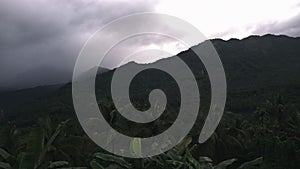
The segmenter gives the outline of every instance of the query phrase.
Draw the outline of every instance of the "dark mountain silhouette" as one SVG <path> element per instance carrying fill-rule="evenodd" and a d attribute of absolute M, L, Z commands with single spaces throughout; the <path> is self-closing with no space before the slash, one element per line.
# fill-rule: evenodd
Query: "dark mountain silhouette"
<path fill-rule="evenodd" d="M 97 74 L 102 74 L 107 72 L 111 70 L 107 68 L 105 68 L 99 67 L 97 71 Z"/>
<path fill-rule="evenodd" d="M 215 39 L 211 40 L 222 60 L 227 79 L 228 89 L 228 99 L 226 109 L 231 111 L 238 110 L 242 108 L 247 110 L 252 111 L 259 102 L 272 93 L 280 93 L 286 96 L 290 101 L 298 106 L 300 93 L 300 65 L 300 38 L 294 38 L 285 36 L 265 35 L 263 36 L 251 36 L 241 40 L 233 39 L 226 41 L 219 39 Z M 50 101 L 67 103 L 72 113 L 71 85 L 70 83 L 59 88 L 51 86 L 45 86 L 41 88 L 36 88 L 1 94 L 0 99 L 0 106 L 5 109 L 7 113 L 20 113 L 25 114 L 29 110 L 35 110 L 29 113 L 37 112 L 44 113 L 42 110 L 35 109 L 39 104 L 43 104 L 43 110 L 47 110 L 46 107 L 51 107 Z M 136 81 L 132 84 L 133 88 L 132 96 L 139 99 L 158 84 L 163 83 L 168 91 L 172 93 L 171 86 L 176 87 L 176 82 L 167 76 L 158 72 L 152 71 L 138 77 Z M 195 76 L 198 81 L 204 96 L 210 97 L 209 87 L 209 83 L 204 66 L 202 64 L 191 50 L 187 50 L 177 55 L 184 60 L 194 72 Z M 110 93 L 110 81 L 114 70 L 99 69 L 96 84 L 96 92 L 99 100 L 109 97 Z M 160 60 L 157 62 L 166 62 L 173 57 Z M 153 84 L 145 85 L 149 77 Z M 16 106 L 15 102 L 16 100 L 23 106 Z M 173 92 L 169 97 L 175 97 L 176 92 Z M 63 110 L 54 110 L 51 112 L 59 112 Z M 30 101 L 34 100 L 34 104 Z"/>
<path fill-rule="evenodd" d="M 42 66 L 44 67 L 39 67 L 28 70 L 17 75 L 11 80 L 8 82 L 10 83 L 5 85 L 8 86 L 12 89 L 17 90 L 32 88 L 40 86 L 49 86 L 57 84 L 62 84 L 67 83 L 71 80 L 72 76 L 72 71 L 70 71 L 66 69 L 59 68 L 55 68 L 51 66 Z"/>
<path fill-rule="evenodd" d="M 9 91 L 12 90 L 7 87 L 0 87 L 0 93 L 7 92 L 5 91 Z"/>

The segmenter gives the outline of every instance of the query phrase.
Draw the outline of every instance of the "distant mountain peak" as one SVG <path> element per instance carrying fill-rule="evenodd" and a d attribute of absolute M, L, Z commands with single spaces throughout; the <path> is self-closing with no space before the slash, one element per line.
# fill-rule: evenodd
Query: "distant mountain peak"
<path fill-rule="evenodd" d="M 111 70 L 111 69 L 106 68 L 102 67 L 98 67 L 97 74 L 100 74 L 105 73 Z"/>

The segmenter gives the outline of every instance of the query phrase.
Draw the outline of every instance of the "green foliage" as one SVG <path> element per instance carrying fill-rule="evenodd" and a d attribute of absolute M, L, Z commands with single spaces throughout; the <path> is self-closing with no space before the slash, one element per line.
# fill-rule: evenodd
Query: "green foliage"
<path fill-rule="evenodd" d="M 202 144 L 197 143 L 198 134 L 191 133 L 179 144 L 169 151 L 157 156 L 141 159 L 129 159 L 109 154 L 104 153 L 102 149 L 98 147 L 84 134 L 76 120 L 68 121 L 63 121 L 64 118 L 57 115 L 51 117 L 42 118 L 37 122 L 28 126 L 22 126 L 10 122 L 0 128 L 0 168 L 9 169 L 24 169 L 73 168 L 69 166 L 83 166 L 81 167 L 72 167 L 78 169 L 84 168 L 101 169 L 137 168 L 146 169 L 237 169 L 251 169 L 255 168 L 268 169 L 300 169 L 300 114 L 297 108 L 288 103 L 279 95 L 274 95 L 261 103 L 254 112 L 249 112 L 248 108 L 243 112 L 225 112 L 222 120 L 219 126 L 208 141 Z M 120 116 L 113 106 L 110 100 L 104 100 L 105 109 L 109 110 L 107 117 L 111 125 L 119 124 L 119 128 L 126 129 L 127 122 L 120 122 Z M 135 155 L 139 156 L 143 151 L 139 137 L 132 140 L 129 148 Z M 160 119 L 151 126 L 140 131 L 153 132 L 151 130 L 164 131 L 154 125 L 167 127 L 171 122 Z M 167 112 L 167 115 L 172 115 L 172 112 Z M 129 129 L 134 128 L 130 125 Z M 202 124 L 196 124 L 198 127 Z"/>
<path fill-rule="evenodd" d="M 94 154 L 95 159 L 102 161 L 106 162 L 105 163 L 109 162 L 109 164 L 118 164 L 120 167 L 129 168 L 131 167 L 131 163 L 130 165 L 126 160 L 125 162 L 125 159 L 121 157 L 116 157 L 118 156 L 102 153 L 98 152 Z"/>
<path fill-rule="evenodd" d="M 173 149 L 166 153 L 161 154 L 161 155 L 144 159 L 138 159 L 141 168 L 150 169 L 154 168 L 159 169 L 165 169 L 169 168 L 184 169 L 186 168 L 191 169 L 225 169 L 232 165 L 237 159 L 232 159 L 224 161 L 214 166 L 211 159 L 207 157 L 199 157 L 199 159 L 195 158 L 192 154 L 192 152 L 197 145 L 190 147 L 191 141 L 192 143 L 191 137 L 187 137 Z M 137 168 L 136 164 L 136 160 L 127 160 L 121 157 L 116 157 L 116 156 L 98 152 L 94 154 L 94 159 L 90 162 L 90 166 L 94 169 L 111 168 L 124 168 L 133 169 Z M 130 161 L 133 163 L 131 165 Z"/>
<path fill-rule="evenodd" d="M 70 165 L 69 164 L 67 161 L 57 161 L 55 162 L 51 162 L 48 167 L 49 169 L 60 168 Z"/>
<path fill-rule="evenodd" d="M 11 168 L 10 164 L 2 162 L 0 162 L 0 168 L 5 169 L 12 169 L 12 166 Z"/>
<path fill-rule="evenodd" d="M 131 169 L 135 168 L 152 169 L 218 169 L 252 169 L 256 168 L 267 169 L 295 169 L 299 168 L 300 150 L 299 128 L 300 118 L 300 113 L 292 107 L 288 107 L 281 96 L 276 95 L 262 104 L 253 114 L 245 115 L 226 112 L 222 121 L 218 128 L 208 141 L 203 144 L 196 143 L 192 134 L 185 138 L 176 146 L 167 152 L 160 155 L 143 159 L 129 159 L 105 153 L 94 145 L 88 137 L 84 135 L 78 135 L 78 132 L 66 127 L 68 125 L 75 126 L 69 120 L 61 122 L 59 120 L 47 117 L 43 120 L 40 120 L 40 126 L 29 127 L 21 130 L 11 123 L 1 129 L 0 150 L 0 168 L 7 169 L 69 169 L 73 168 L 78 169 L 85 169 L 89 167 L 93 169 Z M 139 155 L 143 152 L 139 138 L 132 139 L 129 149 L 135 154 Z M 68 167 L 70 166 L 83 166 L 81 167 Z"/>
<path fill-rule="evenodd" d="M 24 150 L 19 152 L 15 157 L 0 147 L 0 155 L 3 160 L 4 161 L 0 163 L 0 167 L 4 168 L 4 169 L 8 168 L 13 169 L 43 169 L 50 168 L 48 169 L 61 168 L 69 165 L 69 163 L 65 161 L 59 161 L 51 162 L 53 161 L 48 161 L 46 157 L 58 135 L 62 132 L 62 128 L 66 125 L 68 121 L 61 122 L 50 136 L 48 140 L 45 139 L 45 129 L 40 127 L 36 127 L 31 129 L 26 139 L 26 146 Z"/>
<path fill-rule="evenodd" d="M 260 167 L 261 165 L 262 167 L 263 162 L 263 158 L 261 157 L 258 158 L 248 162 L 243 163 L 238 169 L 256 169 Z"/>
<path fill-rule="evenodd" d="M 106 169 L 104 167 L 95 160 L 92 160 L 90 163 L 91 168 L 94 169 Z"/>
<path fill-rule="evenodd" d="M 223 161 L 214 167 L 216 169 L 225 169 L 229 166 L 231 165 L 236 161 L 238 160 L 236 159 L 231 159 Z"/>
<path fill-rule="evenodd" d="M 9 161 L 10 159 L 15 158 L 5 150 L 1 148 L 0 149 L 0 155 L 4 160 Z"/>

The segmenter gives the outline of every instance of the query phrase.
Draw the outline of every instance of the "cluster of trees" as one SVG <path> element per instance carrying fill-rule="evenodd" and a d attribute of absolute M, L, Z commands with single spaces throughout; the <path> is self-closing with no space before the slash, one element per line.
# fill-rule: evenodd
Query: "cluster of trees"
<path fill-rule="evenodd" d="M 184 139 L 181 143 L 171 150 L 158 156 L 142 159 L 132 159 L 116 156 L 108 153 L 98 147 L 84 134 L 76 120 L 67 120 L 61 121 L 60 118 L 47 116 L 40 119 L 33 125 L 25 127 L 18 127 L 13 122 L 9 122 L 5 125 L 1 126 L 0 137 L 0 168 L 7 169 L 83 169 L 114 169 L 125 168 L 129 169 L 134 168 L 165 169 L 169 168 L 186 169 L 230 169 L 234 168 L 243 169 L 261 168 L 262 169 L 295 169 L 300 168 L 300 113 L 291 106 L 286 104 L 280 96 L 276 96 L 258 107 L 254 113 L 248 114 L 227 112 L 218 128 L 209 140 L 203 144 L 197 144 L 197 136 L 192 134 Z M 137 150 L 139 146 L 132 146 L 134 151 L 143 151 Z"/>

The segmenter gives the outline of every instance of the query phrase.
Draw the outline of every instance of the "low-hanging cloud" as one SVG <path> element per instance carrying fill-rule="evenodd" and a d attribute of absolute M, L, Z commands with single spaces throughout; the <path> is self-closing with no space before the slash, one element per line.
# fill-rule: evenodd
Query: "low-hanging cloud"
<path fill-rule="evenodd" d="M 295 37 L 300 37 L 300 10 L 299 12 L 299 13 L 292 17 L 287 19 L 276 21 L 274 21 L 267 23 L 260 24 L 254 27 L 254 29 L 253 33 L 256 34 L 264 34 L 268 33 L 277 34 L 281 34 L 290 36 Z M 300 9 L 300 5 L 299 8 Z"/>
<path fill-rule="evenodd" d="M 0 86 L 19 87 L 26 87 L 54 83 L 59 83 L 70 80 L 74 63 L 79 52 L 84 43 L 95 31 L 108 22 L 121 16 L 138 12 L 153 11 L 155 6 L 156 1 L 141 1 L 137 0 L 119 1 L 111 1 L 107 0 L 103 1 L 87 0 L 24 0 L 20 1 L 16 0 L 5 1 L 0 0 Z"/>

